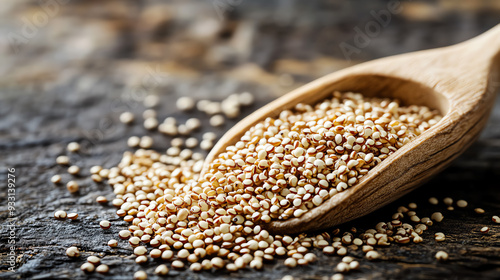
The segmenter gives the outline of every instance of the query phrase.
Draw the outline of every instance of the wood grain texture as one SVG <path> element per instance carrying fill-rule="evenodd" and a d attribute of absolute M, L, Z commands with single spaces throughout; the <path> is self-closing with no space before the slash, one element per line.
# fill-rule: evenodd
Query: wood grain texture
<path fill-rule="evenodd" d="M 237 142 L 249 128 L 269 117 L 277 117 L 281 111 L 292 108 L 299 103 L 314 104 L 330 96 L 333 91 L 350 92 L 359 92 L 367 96 L 380 96 L 400 99 L 406 105 L 424 105 L 440 111 L 443 116 L 442 120 L 415 139 L 401 148 L 367 173 L 356 185 L 334 196 L 319 206 L 310 210 L 300 217 L 282 221 L 274 221 L 265 227 L 275 233 L 297 233 L 322 229 L 338 225 L 365 215 L 397 199 L 419 186 L 444 169 L 476 140 L 486 122 L 493 103 L 497 87 L 490 83 L 490 77 L 498 75 L 496 68 L 500 51 L 500 24 L 484 34 L 468 41 L 454 46 L 385 58 L 350 67 L 323 77 L 287 94 L 263 107 L 237 124 L 223 136 L 205 159 L 204 173 L 208 164 L 229 146 Z"/>

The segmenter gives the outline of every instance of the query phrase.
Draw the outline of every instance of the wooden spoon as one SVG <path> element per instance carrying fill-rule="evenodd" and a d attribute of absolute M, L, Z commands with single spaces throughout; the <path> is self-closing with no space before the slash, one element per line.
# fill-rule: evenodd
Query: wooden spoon
<path fill-rule="evenodd" d="M 229 145 L 235 144 L 249 128 L 269 117 L 277 117 L 281 111 L 292 108 L 299 103 L 313 104 L 331 96 L 334 90 L 359 92 L 368 97 L 375 96 L 397 98 L 405 104 L 423 105 L 439 110 L 444 117 L 435 125 L 391 155 L 370 171 L 354 186 L 334 196 L 319 206 L 307 212 L 303 216 L 283 221 L 277 220 L 265 225 L 267 229 L 275 233 L 288 234 L 322 229 L 343 223 L 367 214 L 393 201 L 414 189 L 441 171 L 473 143 L 486 123 L 490 111 L 494 103 L 496 88 L 500 83 L 496 61 L 499 57 L 500 45 L 500 24 L 485 33 L 470 40 L 453 46 L 394 56 L 363 63 L 325 76 L 301 87 L 279 98 L 254 112 L 234 126 L 219 140 L 206 159 L 202 173 L 206 173 L 209 163 Z"/>

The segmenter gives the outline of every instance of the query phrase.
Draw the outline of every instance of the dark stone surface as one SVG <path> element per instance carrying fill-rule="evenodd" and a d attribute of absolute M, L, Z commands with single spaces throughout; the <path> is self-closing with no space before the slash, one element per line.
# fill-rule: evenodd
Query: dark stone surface
<path fill-rule="evenodd" d="M 144 109 L 141 101 L 146 94 L 160 94 L 159 118 L 174 116 L 182 121 L 193 115 L 203 119 L 202 131 L 215 131 L 220 135 L 237 120 L 227 122 L 223 128 L 214 130 L 200 112 L 180 113 L 174 108 L 175 100 L 180 96 L 220 100 L 233 92 L 250 91 L 256 95 L 257 104 L 244 110 L 244 115 L 291 89 L 322 75 L 361 61 L 404 52 L 452 44 L 479 34 L 499 22 L 500 5 L 446 1 L 402 2 L 403 9 L 349 62 L 338 47 L 341 42 L 353 43 L 354 27 L 363 28 L 373 19 L 369 12 L 387 9 L 386 1 L 345 1 L 173 1 L 166 3 L 158 1 L 59 1 L 54 14 L 47 14 L 38 1 L 7 1 L 0 9 L 0 33 L 5 40 L 0 44 L 0 200 L 0 271 L 0 279 L 131 279 L 134 271 L 144 268 L 152 279 L 161 279 L 151 274 L 158 262 L 152 261 L 142 266 L 134 263 L 129 246 L 123 241 L 113 250 L 105 243 L 128 225 L 116 217 L 113 205 L 97 205 L 95 198 L 101 194 L 112 200 L 113 195 L 109 185 L 95 183 L 88 178 L 88 169 L 94 165 L 113 167 L 127 148 L 126 139 L 133 135 L 152 135 L 155 139 L 154 150 L 165 151 L 171 138 L 144 130 L 140 124 L 140 115 Z M 383 256 L 381 261 L 366 261 L 360 251 L 350 251 L 361 263 L 361 269 L 346 275 L 346 279 L 500 279 L 500 225 L 491 223 L 491 215 L 500 215 L 500 195 L 498 179 L 500 175 L 500 101 L 498 99 L 488 125 L 480 139 L 448 169 L 421 188 L 393 204 L 344 227 L 370 228 L 380 221 L 387 221 L 397 206 L 413 201 L 418 203 L 421 218 L 442 210 L 446 219 L 425 233 L 422 244 L 396 245 L 379 249 Z M 288 274 L 301 279 L 325 279 L 333 274 L 340 257 L 327 257 L 318 252 L 319 262 L 304 268 L 287 269 L 281 260 L 267 265 L 263 271 L 246 270 L 229 274 L 222 272 L 207 273 L 172 272 L 170 278 L 197 279 L 279 279 Z M 81 166 L 80 192 L 72 196 L 63 185 L 54 186 L 49 180 L 53 174 L 62 174 L 64 183 L 73 177 L 55 163 L 55 157 L 65 153 L 66 143 L 78 140 L 83 146 L 81 153 L 70 154 L 71 162 Z M 99 254 L 110 267 L 109 275 L 85 274 L 78 268 L 89 254 Z M 440 198 L 448 196 L 469 201 L 468 208 L 449 211 L 427 204 L 430 195 Z M 8 208 L 7 168 L 15 168 L 15 216 L 10 218 Z M 33 34 L 23 35 L 24 19 L 32 20 L 43 12 L 48 15 L 46 24 L 35 25 Z M 9 237 L 11 223 L 15 224 L 15 273 L 9 272 Z M 56 221 L 51 217 L 57 208 L 79 213 L 77 221 Z M 139 121 L 133 127 L 118 123 L 119 112 L 133 111 Z M 83 256 L 76 260 L 67 259 L 64 252 L 71 244 L 80 247 Z M 448 262 L 435 262 L 434 255 L 439 249 L 450 253 Z M 105 231 L 99 228 L 98 221 L 105 218 L 113 223 L 112 229 Z M 447 235 L 446 242 L 436 243 L 432 235 L 439 230 Z M 490 226 L 490 232 L 484 236 L 477 231 L 484 226 Z M 485 208 L 486 215 L 474 214 L 474 207 Z M 9 39 L 16 35 L 23 39 L 14 43 Z"/>

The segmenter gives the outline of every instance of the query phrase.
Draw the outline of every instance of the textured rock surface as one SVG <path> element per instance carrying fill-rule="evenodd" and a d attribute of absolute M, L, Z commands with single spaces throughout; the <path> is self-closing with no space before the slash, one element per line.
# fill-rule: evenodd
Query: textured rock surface
<path fill-rule="evenodd" d="M 180 113 L 174 108 L 175 101 L 180 95 L 219 100 L 234 92 L 249 91 L 256 95 L 257 104 L 244 110 L 246 114 L 289 90 L 322 75 L 361 61 L 388 55 L 451 44 L 474 36 L 498 23 L 499 5 L 485 7 L 478 4 L 451 5 L 452 1 L 441 1 L 435 6 L 421 2 L 404 2 L 401 13 L 391 15 L 391 22 L 347 61 L 339 47 L 340 42 L 353 42 L 354 27 L 364 28 L 373 18 L 370 13 L 388 9 L 383 1 L 360 1 L 349 3 L 338 1 L 173 1 L 169 3 L 128 1 L 5 1 L 0 9 L 0 31 L 4 40 L 0 42 L 0 188 L 0 221 L 2 225 L 0 241 L 0 279 L 131 279 L 134 271 L 143 269 L 154 279 L 152 272 L 158 263 L 153 260 L 142 266 L 134 263 L 129 246 L 123 241 L 113 250 L 105 244 L 127 225 L 118 219 L 113 206 L 96 204 L 97 195 L 113 198 L 109 185 L 93 183 L 87 176 L 89 167 L 97 165 L 113 167 L 127 148 L 125 138 L 134 135 L 151 135 L 156 139 L 154 149 L 162 151 L 168 147 L 169 138 L 157 133 L 147 132 L 141 125 L 142 101 L 147 94 L 160 95 L 159 117 L 175 116 L 182 121 L 193 115 L 203 119 L 203 131 L 215 131 L 220 135 L 237 121 L 231 121 L 219 129 L 211 129 L 206 118 L 200 112 Z M 448 169 L 420 189 L 391 205 L 345 227 L 370 228 L 380 221 L 387 221 L 398 206 L 416 201 L 422 218 L 438 210 L 444 211 L 445 220 L 425 233 L 423 244 L 395 245 L 380 249 L 383 259 L 375 262 L 365 261 L 360 252 L 351 250 L 352 255 L 360 258 L 361 268 L 346 275 L 346 279 L 480 279 L 500 279 L 500 225 L 491 223 L 491 215 L 500 215 L 500 193 L 498 187 L 500 172 L 500 103 L 498 99 L 488 126 L 479 140 Z M 305 268 L 287 269 L 281 261 L 268 264 L 262 272 L 247 269 L 236 273 L 210 273 L 172 272 L 171 275 L 189 279 L 279 279 L 288 274 L 303 279 L 320 279 L 331 276 L 340 257 L 325 257 L 318 251 L 318 262 Z M 64 183 L 72 178 L 64 168 L 55 164 L 55 157 L 66 152 L 66 143 L 77 140 L 83 147 L 80 153 L 70 154 L 71 162 L 81 166 L 82 175 L 76 178 L 81 186 L 79 193 L 72 195 L 61 185 L 52 185 L 50 176 L 62 173 Z M 78 268 L 89 254 L 99 254 L 110 267 L 109 275 L 85 274 Z M 446 211 L 443 206 L 431 206 L 426 202 L 429 196 L 465 199 L 469 202 L 468 208 Z M 15 168 L 16 184 L 16 215 L 10 218 L 7 203 L 7 168 Z M 9 227 L 11 223 L 15 224 L 15 273 L 9 272 Z M 51 217 L 56 209 L 79 213 L 77 221 L 56 221 Z M 127 110 L 136 113 L 136 126 L 125 126 L 118 122 L 119 113 Z M 83 256 L 75 261 L 65 257 L 65 249 L 73 245 L 80 247 Z M 447 262 L 435 262 L 434 253 L 443 249 L 451 255 Z M 447 234 L 447 241 L 440 243 L 434 242 L 433 233 L 439 231 Z M 102 218 L 112 221 L 111 229 L 104 231 L 97 224 Z M 474 214 L 474 207 L 484 207 L 486 215 Z M 478 232 L 484 225 L 492 229 L 485 235 Z"/>

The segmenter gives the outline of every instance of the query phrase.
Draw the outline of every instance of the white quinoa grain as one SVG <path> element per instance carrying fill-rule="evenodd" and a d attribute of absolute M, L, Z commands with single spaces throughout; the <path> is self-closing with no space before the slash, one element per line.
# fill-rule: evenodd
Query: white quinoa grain
<path fill-rule="evenodd" d="M 130 136 L 132 137 L 129 137 L 127 141 L 127 145 L 132 148 L 139 146 L 139 144 L 141 140 L 139 137 L 135 136 Z"/>
<path fill-rule="evenodd" d="M 182 111 L 188 111 L 194 108 L 195 104 L 195 101 L 190 97 L 181 97 L 177 100 L 176 104 L 177 108 Z"/>
<path fill-rule="evenodd" d="M 106 264 L 102 264 L 98 266 L 97 266 L 95 270 L 97 270 L 95 271 L 101 274 L 105 274 L 109 272 L 109 268 Z"/>
<path fill-rule="evenodd" d="M 91 263 L 85 262 L 87 263 L 81 264 L 83 265 L 79 268 L 86 273 L 90 273 L 94 271 L 95 267 L 92 263 Z"/>
<path fill-rule="evenodd" d="M 78 217 L 78 213 L 69 213 L 67 216 L 68 219 L 72 220 L 76 220 Z"/>
<path fill-rule="evenodd" d="M 135 262 L 138 264 L 143 264 L 147 262 L 148 260 L 147 256 L 141 255 L 139 257 L 138 255 L 135 259 Z"/>
<path fill-rule="evenodd" d="M 468 204 L 467 201 L 463 200 L 458 200 L 456 203 L 458 207 L 463 208 L 467 207 Z"/>
<path fill-rule="evenodd" d="M 297 260 L 294 258 L 287 258 L 284 262 L 285 266 L 292 268 L 297 266 Z"/>
<path fill-rule="evenodd" d="M 209 121 L 210 125 L 214 127 L 218 127 L 223 125 L 225 121 L 224 117 L 221 115 L 215 115 L 211 117 Z"/>
<path fill-rule="evenodd" d="M 146 272 L 142 271 L 138 271 L 134 273 L 134 279 L 137 280 L 145 280 L 147 279 L 147 275 Z"/>
<path fill-rule="evenodd" d="M 448 253 L 447 253 L 443 251 L 439 251 L 435 254 L 435 258 L 438 260 L 447 260 L 448 258 Z"/>
<path fill-rule="evenodd" d="M 129 124 L 133 123 L 133 122 L 135 118 L 133 113 L 129 112 L 124 112 L 120 114 L 119 118 L 120 122 L 121 122 L 125 124 Z"/>
<path fill-rule="evenodd" d="M 181 138 L 173 138 L 170 143 L 170 145 L 174 147 L 178 147 L 180 148 L 184 144 L 184 140 Z"/>
<path fill-rule="evenodd" d="M 76 175 L 80 172 L 80 168 L 78 166 L 74 165 L 73 165 L 69 167 L 67 171 L 68 171 L 69 174 Z"/>
<path fill-rule="evenodd" d="M 331 276 L 331 280 L 344 280 L 344 278 L 343 274 L 337 273 Z"/>
<path fill-rule="evenodd" d="M 76 152 L 80 150 L 80 144 L 76 142 L 69 142 L 67 146 L 67 150 L 70 152 Z"/>
<path fill-rule="evenodd" d="M 80 253 L 77 247 L 72 246 L 72 247 L 67 248 L 66 253 L 67 256 L 71 258 L 75 257 L 79 257 L 80 255 Z"/>
<path fill-rule="evenodd" d="M 111 226 L 110 222 L 106 220 L 101 220 L 99 224 L 101 228 L 105 230 L 110 228 Z"/>
<path fill-rule="evenodd" d="M 70 161 L 68 156 L 61 155 L 56 158 L 56 163 L 60 165 L 68 165 Z"/>
<path fill-rule="evenodd" d="M 184 269 L 185 266 L 183 262 L 178 260 L 176 260 L 172 262 L 172 268 L 177 269 L 175 270 L 180 270 Z"/>
<path fill-rule="evenodd" d="M 188 148 L 195 148 L 198 144 L 198 140 L 196 138 L 192 137 L 191 137 L 187 139 L 186 138 L 185 145 Z"/>
<path fill-rule="evenodd" d="M 349 265 L 345 263 L 341 262 L 339 263 L 338 263 L 335 270 L 340 273 L 345 273 L 349 271 L 350 269 Z"/>
<path fill-rule="evenodd" d="M 62 210 L 59 210 L 54 213 L 54 218 L 56 219 L 63 220 L 61 219 L 66 219 L 67 215 L 67 213 L 66 212 Z"/>
<path fill-rule="evenodd" d="M 437 205 L 439 202 L 439 200 L 438 199 L 434 197 L 430 197 L 428 201 L 429 201 L 429 203 L 433 205 Z"/>
<path fill-rule="evenodd" d="M 196 118 L 189 118 L 186 122 L 185 124 L 187 128 L 191 131 L 193 131 L 199 128 L 200 128 L 201 124 L 200 120 Z"/>
<path fill-rule="evenodd" d="M 153 130 L 157 128 L 159 124 L 158 120 L 154 117 L 150 117 L 145 119 L 143 125 L 145 129 L 149 130 Z"/>
<path fill-rule="evenodd" d="M 254 95 L 248 92 L 243 92 L 238 95 L 238 101 L 241 105 L 246 106 L 252 105 L 254 101 Z"/>
<path fill-rule="evenodd" d="M 157 116 L 157 114 L 156 110 L 152 109 L 146 109 L 146 110 L 142 112 L 144 113 L 142 115 L 143 119 L 154 118 L 158 117 Z"/>
<path fill-rule="evenodd" d="M 484 214 L 485 212 L 485 210 L 481 208 L 476 208 L 474 209 L 475 213 L 480 214 Z"/>
<path fill-rule="evenodd" d="M 168 274 L 169 270 L 167 266 L 164 264 L 162 264 L 157 267 L 156 268 L 154 273 L 158 275 L 164 276 Z"/>
<path fill-rule="evenodd" d="M 109 240 L 107 244 L 108 246 L 113 248 L 118 246 L 118 241 L 114 239 L 110 239 L 112 240 Z"/>
<path fill-rule="evenodd" d="M 103 196 L 100 196 L 96 197 L 96 202 L 100 203 L 101 204 L 108 202 L 107 198 Z"/>
<path fill-rule="evenodd" d="M 100 262 L 100 258 L 96 256 L 90 256 L 87 258 L 87 262 L 91 263 L 95 265 L 98 265 Z"/>
<path fill-rule="evenodd" d="M 51 182 L 55 184 L 59 184 L 61 182 L 62 178 L 60 175 L 57 174 L 51 177 Z"/>
<path fill-rule="evenodd" d="M 451 206 L 453 203 L 453 199 L 449 197 L 447 197 L 443 199 L 443 202 L 446 204 L 444 205 Z"/>
<path fill-rule="evenodd" d="M 139 145 L 142 148 L 147 149 L 151 148 L 154 142 L 152 137 L 148 136 L 144 136 L 142 137 L 141 137 Z"/>
<path fill-rule="evenodd" d="M 437 222 L 441 222 L 442 221 L 444 217 L 441 212 L 436 212 L 431 215 L 431 219 Z"/>
<path fill-rule="evenodd" d="M 210 150 L 213 146 L 213 142 L 210 140 L 202 140 L 200 143 L 200 148 L 204 150 Z"/>
<path fill-rule="evenodd" d="M 131 234 L 130 231 L 126 230 L 121 230 L 118 235 L 119 235 L 120 239 L 121 239 L 125 240 L 130 238 Z"/>
<path fill-rule="evenodd" d="M 202 137 L 203 140 L 215 141 L 217 139 L 217 135 L 215 133 L 211 132 L 207 132 L 203 134 Z"/>
<path fill-rule="evenodd" d="M 366 254 L 366 258 L 370 260 L 380 259 L 378 258 L 380 258 L 380 254 L 376 251 L 368 251 Z"/>

